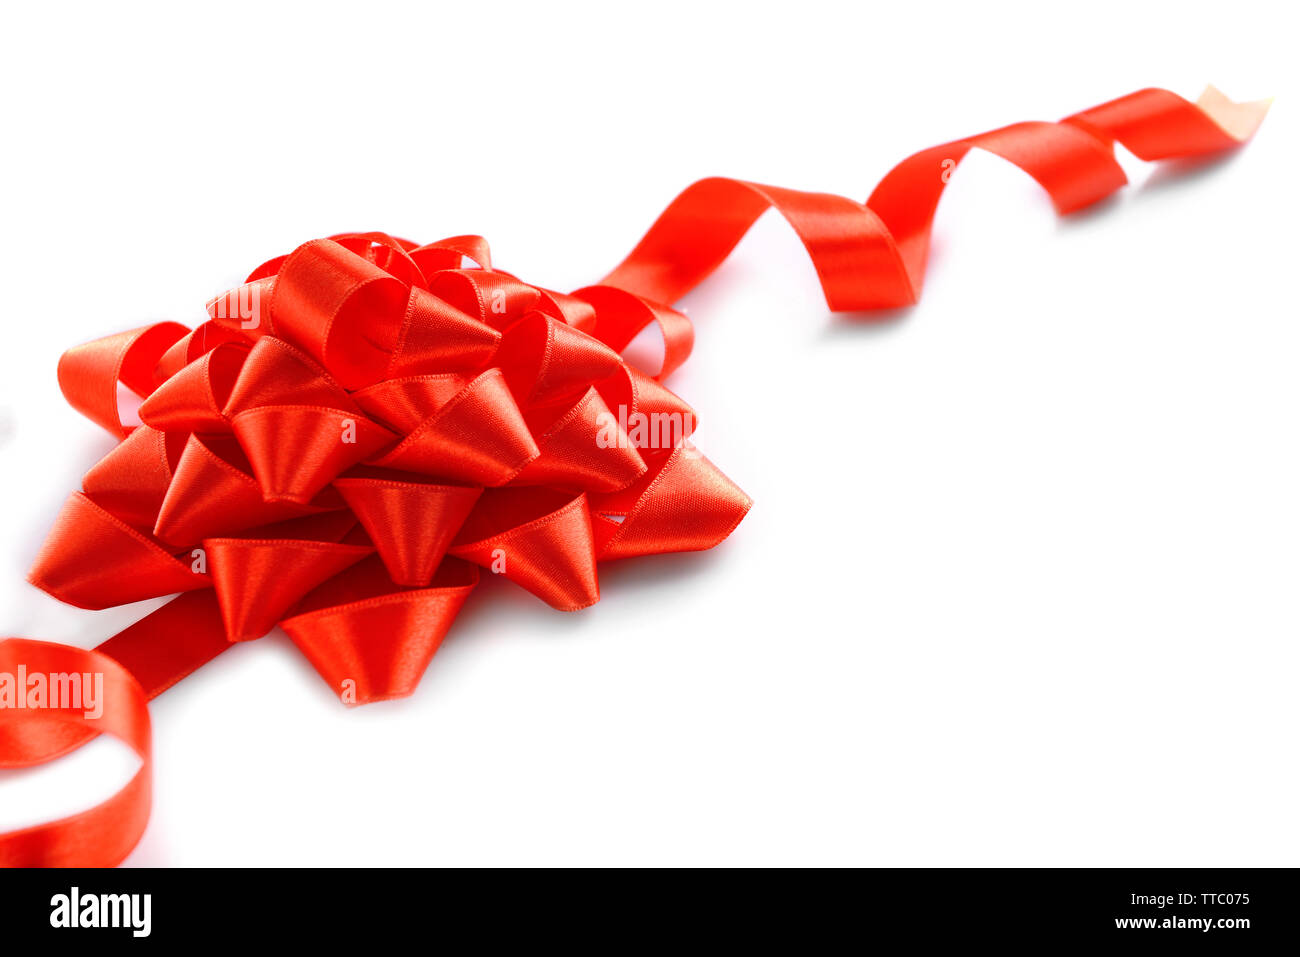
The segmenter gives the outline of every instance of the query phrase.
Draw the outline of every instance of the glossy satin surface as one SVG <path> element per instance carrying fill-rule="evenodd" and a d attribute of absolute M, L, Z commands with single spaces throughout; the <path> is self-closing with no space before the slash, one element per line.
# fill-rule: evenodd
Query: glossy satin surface
<path fill-rule="evenodd" d="M 92 651 L 12 638 L 0 645 L 0 671 L 96 672 L 106 675 L 106 714 L 0 709 L 0 766 L 26 766 L 55 758 L 102 731 L 121 737 L 143 757 L 141 771 L 115 797 L 80 815 L 0 836 L 0 862 L 7 865 L 116 864 L 135 846 L 148 818 L 150 765 L 147 701 L 237 641 L 257 639 L 279 624 L 346 704 L 410 695 L 483 569 L 506 576 L 557 610 L 576 611 L 599 600 L 599 561 L 712 547 L 729 535 L 751 506 L 748 497 L 688 442 L 694 413 L 661 382 L 690 355 L 694 330 L 672 304 L 716 268 L 763 211 L 776 207 L 803 239 L 833 310 L 859 311 L 908 305 L 920 296 L 935 209 L 955 167 L 975 147 L 1000 155 L 1035 177 L 1063 214 L 1094 203 L 1125 184 L 1112 150 L 1117 141 L 1144 160 L 1183 158 L 1229 149 L 1250 137 L 1268 104 L 1233 104 L 1211 89 L 1196 103 L 1150 88 L 1051 123 L 1021 123 L 920 151 L 893 168 L 866 202 L 718 178 L 697 181 L 673 201 L 630 255 L 599 284 L 562 295 L 493 268 L 486 240 L 464 235 L 424 245 L 375 232 L 313 240 L 253 270 L 245 284 L 208 304 L 211 319 L 194 330 L 164 322 L 74 347 L 59 361 L 58 381 L 69 404 L 122 440 L 70 496 L 31 570 L 31 583 L 80 608 L 103 608 L 156 596 L 180 596 Z M 665 339 L 662 369 L 638 370 L 620 352 L 651 323 Z M 639 416 L 681 425 L 668 444 L 623 425 Z M 119 382 L 142 397 L 139 426 L 124 425 L 118 406 Z M 611 419 L 618 423 L 612 443 L 596 441 Z"/>

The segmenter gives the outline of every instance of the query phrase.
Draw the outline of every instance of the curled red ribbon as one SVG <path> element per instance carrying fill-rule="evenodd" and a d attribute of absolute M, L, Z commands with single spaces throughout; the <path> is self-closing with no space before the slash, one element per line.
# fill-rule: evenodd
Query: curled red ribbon
<path fill-rule="evenodd" d="M 714 178 L 694 183 L 673 201 L 630 255 L 599 284 L 566 295 L 531 285 L 493 267 L 485 240 L 465 235 L 422 246 L 381 233 L 347 234 L 310 242 L 255 269 L 244 284 L 209 303 L 210 320 L 193 330 L 165 322 L 74 347 L 59 362 L 59 382 L 69 404 L 122 439 L 66 502 L 29 575 L 31 582 L 69 604 L 95 609 L 180 592 L 180 596 L 93 651 L 12 639 L 0 646 L 0 669 L 104 674 L 108 689 L 104 717 L 95 721 L 68 709 L 0 709 L 0 767 L 51 760 L 100 730 L 123 737 L 144 759 L 140 772 L 118 795 L 82 815 L 0 836 L 0 864 L 113 864 L 133 848 L 149 814 L 148 700 L 235 642 L 259 638 L 279 624 L 341 698 L 356 704 L 411 694 L 483 568 L 504 575 L 559 610 L 577 610 L 598 601 L 598 561 L 712 547 L 728 536 L 751 506 L 748 498 L 689 443 L 695 414 L 661 382 L 689 356 L 694 334 L 687 318 L 669 307 L 717 267 L 762 212 L 774 206 L 803 239 L 832 311 L 869 310 L 914 304 L 920 294 L 934 213 L 951 172 L 972 147 L 998 154 L 1034 176 L 1063 214 L 1097 202 L 1126 183 L 1112 150 L 1116 141 L 1147 161 L 1198 156 L 1240 145 L 1262 121 L 1267 103 L 1233 104 L 1212 88 L 1196 103 L 1150 88 L 1051 123 L 1021 123 L 918 152 L 893 168 L 863 205 L 845 198 Z M 621 353 L 652 322 L 664 338 L 663 368 L 649 375 Z M 143 398 L 139 426 L 124 425 L 118 407 L 119 382 Z"/>

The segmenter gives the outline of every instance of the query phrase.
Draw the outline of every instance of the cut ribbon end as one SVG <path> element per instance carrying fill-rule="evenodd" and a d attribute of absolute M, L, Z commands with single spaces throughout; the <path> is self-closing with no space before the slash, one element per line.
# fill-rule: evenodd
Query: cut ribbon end
<path fill-rule="evenodd" d="M 1236 103 L 1212 85 L 1208 85 L 1197 100 L 1196 105 L 1229 136 L 1238 143 L 1244 143 L 1253 137 L 1265 118 L 1273 102 L 1273 98 Z"/>

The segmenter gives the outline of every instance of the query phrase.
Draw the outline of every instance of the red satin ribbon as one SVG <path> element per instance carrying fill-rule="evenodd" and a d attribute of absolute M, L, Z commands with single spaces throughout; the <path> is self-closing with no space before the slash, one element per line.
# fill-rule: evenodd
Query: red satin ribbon
<path fill-rule="evenodd" d="M 115 864 L 135 845 L 149 812 L 148 700 L 236 641 L 256 639 L 279 624 L 345 702 L 361 703 L 411 694 L 483 568 L 502 574 L 559 610 L 577 610 L 598 601 L 597 561 L 711 547 L 729 535 L 751 501 L 686 440 L 695 426 L 691 409 L 660 383 L 689 356 L 694 335 L 687 317 L 668 307 L 715 269 L 764 210 L 776 207 L 805 242 L 832 310 L 866 310 L 910 305 L 919 298 L 934 213 L 951 171 L 973 147 L 1001 155 L 1037 179 L 1063 214 L 1094 203 L 1126 183 L 1112 152 L 1117 141 L 1145 160 L 1199 156 L 1239 145 L 1258 127 L 1268 104 L 1233 104 L 1211 89 L 1196 105 L 1163 90 L 1144 90 L 1052 123 L 1022 123 L 919 152 L 892 169 L 866 202 L 717 178 L 696 182 L 673 201 L 631 254 L 600 284 L 565 295 L 528 284 L 492 266 L 485 240 L 461 236 L 422 246 L 378 232 L 311 241 L 253 271 L 244 285 L 209 303 L 210 320 L 194 330 L 165 322 L 72 348 L 59 362 L 59 382 L 71 405 L 122 439 L 65 504 L 29 576 L 33 584 L 78 607 L 99 608 L 181 592 L 179 597 L 93 651 L 14 639 L 0 646 L 0 670 L 103 672 L 109 707 L 98 721 L 67 711 L 0 710 L 0 767 L 53 759 L 100 730 L 123 737 L 145 760 L 139 774 L 114 798 L 79 816 L 0 836 L 0 864 Z M 620 354 L 652 322 L 664 337 L 664 366 L 651 376 Z M 139 426 L 124 425 L 116 401 L 119 382 L 142 397 Z"/>

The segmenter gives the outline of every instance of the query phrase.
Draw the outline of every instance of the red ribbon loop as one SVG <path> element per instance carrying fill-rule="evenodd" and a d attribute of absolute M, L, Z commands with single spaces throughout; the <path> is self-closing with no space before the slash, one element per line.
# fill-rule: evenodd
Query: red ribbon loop
<path fill-rule="evenodd" d="M 138 842 L 148 820 L 151 798 L 151 756 L 150 725 L 146 694 L 129 670 L 106 654 L 51 643 L 12 638 L 0 641 L 0 673 L 7 675 L 64 675 L 101 683 L 95 714 L 86 710 L 84 702 L 63 706 L 48 700 L 42 707 L 17 709 L 12 702 L 0 708 L 0 768 L 28 767 L 57 758 L 100 733 L 112 734 L 131 747 L 143 762 L 129 782 L 109 799 L 82 813 L 0 835 L 0 867 L 116 866 Z M 18 694 L 27 694 L 27 687 L 13 689 Z"/>

